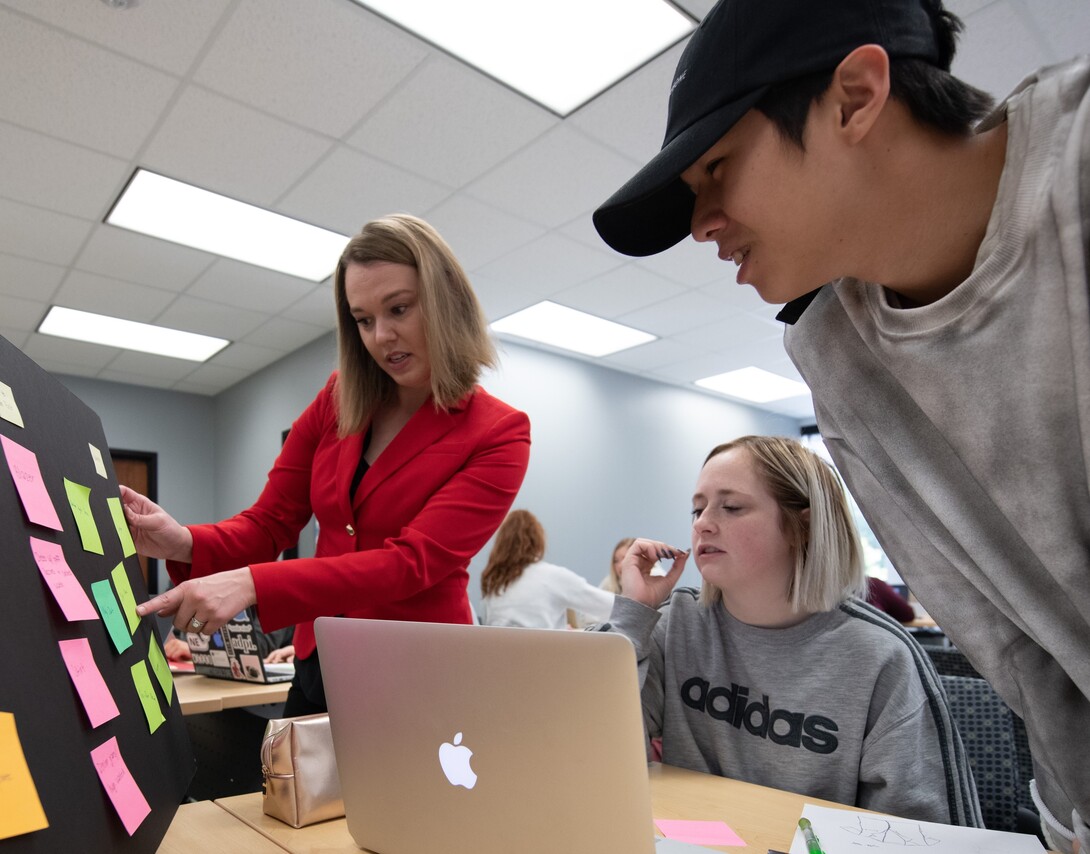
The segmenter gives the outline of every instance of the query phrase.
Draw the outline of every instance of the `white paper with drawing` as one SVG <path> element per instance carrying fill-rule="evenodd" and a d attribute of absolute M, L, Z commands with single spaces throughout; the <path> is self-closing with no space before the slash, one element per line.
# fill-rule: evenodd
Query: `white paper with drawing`
<path fill-rule="evenodd" d="M 1045 850 L 1038 839 L 1031 835 L 962 827 L 843 809 L 834 809 L 805 803 L 801 816 L 809 820 L 825 854 L 903 854 L 907 849 L 924 854 L 996 854 L 1038 854 Z M 801 832 L 797 828 L 790 849 L 790 854 L 809 854 Z"/>

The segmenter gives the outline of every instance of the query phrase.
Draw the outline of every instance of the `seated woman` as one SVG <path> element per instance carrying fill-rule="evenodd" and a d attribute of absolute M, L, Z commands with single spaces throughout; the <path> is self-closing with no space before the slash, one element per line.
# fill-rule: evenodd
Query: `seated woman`
<path fill-rule="evenodd" d="M 625 553 L 634 541 L 635 537 L 624 537 L 613 548 L 609 573 L 605 576 L 599 586 L 602 589 L 615 594 L 622 592 L 621 587 L 620 570 L 621 562 Z"/>
<path fill-rule="evenodd" d="M 659 541 L 638 538 L 622 560 L 623 595 L 618 596 L 607 628 L 626 634 L 637 647 L 646 729 L 650 739 L 661 739 L 662 762 L 900 816 L 960 825 L 982 826 L 974 783 L 939 680 L 926 654 L 899 624 L 858 598 L 865 588 L 858 540 L 837 474 L 817 456 L 790 439 L 750 436 L 713 448 L 700 471 L 692 503 L 691 550 L 703 579 L 702 590 L 672 590 L 690 554 Z M 659 558 L 674 558 L 665 577 L 650 575 Z"/>
<path fill-rule="evenodd" d="M 561 629 L 567 627 L 567 610 L 571 609 L 595 622 L 606 620 L 613 606 L 614 595 L 594 586 L 573 571 L 543 561 L 546 543 L 545 532 L 539 520 L 528 510 L 513 510 L 500 527 L 481 578 L 483 624 L 490 625 Z"/>

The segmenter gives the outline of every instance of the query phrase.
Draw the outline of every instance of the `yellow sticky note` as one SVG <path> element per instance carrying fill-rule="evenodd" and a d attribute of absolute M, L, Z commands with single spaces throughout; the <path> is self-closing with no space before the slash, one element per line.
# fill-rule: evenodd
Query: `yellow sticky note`
<path fill-rule="evenodd" d="M 19 409 L 16 402 L 12 389 L 4 383 L 0 381 L 0 417 L 20 427 L 24 427 L 24 423 Z"/>
<path fill-rule="evenodd" d="M 104 478 L 108 477 L 101 452 L 97 447 L 90 443 L 88 444 L 93 461 L 96 473 Z"/>
<path fill-rule="evenodd" d="M 106 499 L 121 544 L 124 556 L 129 557 L 137 553 L 135 548 L 119 497 L 111 497 Z"/>
<path fill-rule="evenodd" d="M 148 660 L 167 700 L 168 707 L 172 701 L 174 680 L 167 661 L 163 652 L 158 643 L 153 639 L 150 643 Z"/>
<path fill-rule="evenodd" d="M 47 828 L 49 823 L 43 809 L 18 736 L 14 715 L 6 712 L 0 712 L 0 840 Z"/>
<path fill-rule="evenodd" d="M 64 484 L 69 502 L 81 539 L 84 550 L 100 555 L 104 553 L 97 527 L 90 506 L 90 488 L 71 481 L 65 477 Z"/>
<path fill-rule="evenodd" d="M 150 733 L 154 733 L 165 720 L 160 707 L 158 698 L 153 687 L 146 663 L 142 659 L 131 667 L 132 678 L 142 705 L 148 724 Z"/>
<path fill-rule="evenodd" d="M 122 610 L 126 617 L 131 635 L 135 632 L 141 620 L 136 611 L 136 602 L 123 564 L 119 563 L 111 572 L 111 577 L 113 581 Z"/>

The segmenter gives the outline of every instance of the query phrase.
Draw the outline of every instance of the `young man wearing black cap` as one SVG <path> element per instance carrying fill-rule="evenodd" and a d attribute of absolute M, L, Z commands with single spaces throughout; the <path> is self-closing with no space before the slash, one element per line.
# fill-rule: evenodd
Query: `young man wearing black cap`
<path fill-rule="evenodd" d="M 990 113 L 990 98 L 948 74 L 961 24 L 935 0 L 720 0 L 691 38 L 674 75 L 665 142 L 659 154 L 594 214 L 603 240 L 626 255 L 653 255 L 691 234 L 739 265 L 738 282 L 753 285 L 767 302 L 784 303 L 785 345 L 813 393 L 821 434 L 889 556 L 931 614 L 1027 724 L 1035 766 L 1033 791 L 1050 844 L 1059 851 L 1090 850 L 1090 509 L 1090 58 L 1040 70 Z"/>

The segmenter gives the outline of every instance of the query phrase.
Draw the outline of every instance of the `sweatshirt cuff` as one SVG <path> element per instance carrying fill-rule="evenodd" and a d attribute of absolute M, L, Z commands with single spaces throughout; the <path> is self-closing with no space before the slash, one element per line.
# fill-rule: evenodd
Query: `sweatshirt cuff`
<path fill-rule="evenodd" d="M 661 616 L 661 612 L 621 595 L 616 595 L 608 623 L 600 627 L 610 629 L 628 637 L 636 647 L 637 658 L 642 660 L 648 653 L 652 634 Z"/>

